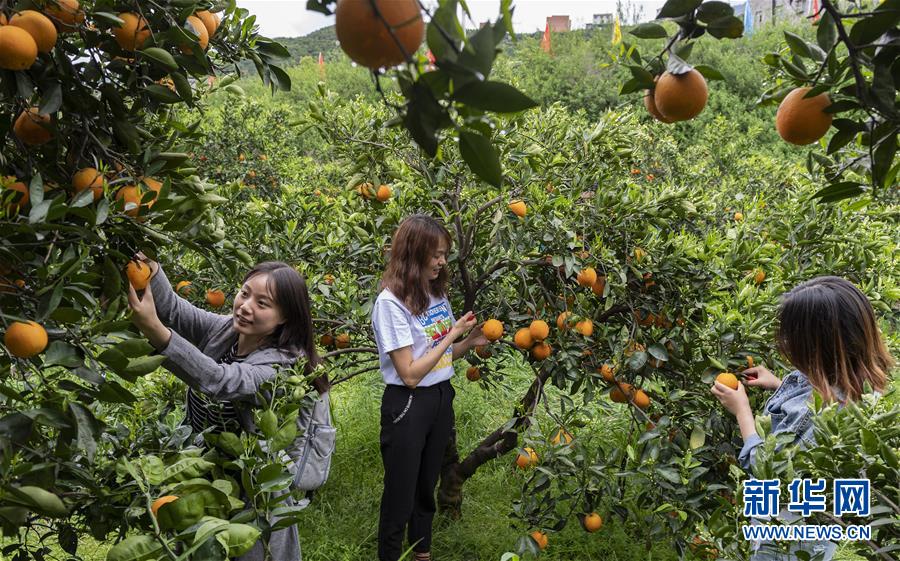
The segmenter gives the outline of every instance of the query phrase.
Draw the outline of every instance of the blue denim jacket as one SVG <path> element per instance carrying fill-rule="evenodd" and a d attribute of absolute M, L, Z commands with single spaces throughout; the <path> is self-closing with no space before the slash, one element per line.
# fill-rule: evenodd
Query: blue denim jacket
<path fill-rule="evenodd" d="M 813 434 L 813 414 L 809 406 L 813 388 L 806 375 L 796 369 L 784 378 L 780 387 L 770 396 L 765 405 L 762 414 L 771 416 L 771 433 L 793 432 L 803 448 L 815 444 Z M 755 433 L 745 441 L 738 458 L 740 464 L 745 470 L 749 470 L 755 461 L 756 448 L 763 443 L 763 439 Z"/>

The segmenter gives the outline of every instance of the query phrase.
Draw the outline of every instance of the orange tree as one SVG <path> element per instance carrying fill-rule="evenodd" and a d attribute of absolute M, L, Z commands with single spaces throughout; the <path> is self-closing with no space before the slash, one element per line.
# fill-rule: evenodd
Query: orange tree
<path fill-rule="evenodd" d="M 760 98 L 761 104 L 780 103 L 775 124 L 778 132 L 787 143 L 802 145 L 817 143 L 833 128 L 837 130 L 820 149 L 809 153 L 807 171 L 827 184 L 814 195 L 826 203 L 867 194 L 895 198 L 899 166 L 894 163 L 900 129 L 900 109 L 896 94 L 898 48 L 894 43 L 900 21 L 900 4 L 889 1 L 871 5 L 823 0 L 821 8 L 810 17 L 815 28 L 814 42 L 789 31 L 784 32 L 784 47 L 778 52 L 766 54 L 764 61 L 773 71 L 774 83 Z M 657 120 L 667 123 L 691 119 L 704 109 L 708 93 L 705 79 L 723 79 L 719 70 L 701 64 L 694 68 L 689 63 L 694 43 L 705 34 L 719 39 L 741 37 L 744 25 L 728 4 L 716 1 L 670 0 L 659 11 L 656 22 L 640 24 L 628 32 L 640 39 L 666 39 L 663 51 L 651 58 L 642 58 L 639 47 L 623 41 L 618 54 L 634 75 L 622 87 L 622 93 L 644 90 L 644 106 Z M 662 25 L 670 21 L 677 26 L 670 36 L 671 26 Z"/>
<path fill-rule="evenodd" d="M 126 314 L 124 268 L 138 249 L 154 255 L 160 246 L 192 247 L 221 269 L 238 267 L 215 207 L 223 201 L 213 185 L 200 178 L 190 154 L 201 140 L 199 108 L 208 92 L 228 85 L 216 79 L 230 65 L 250 58 L 264 82 L 273 89 L 289 89 L 289 77 L 273 63 L 287 54 L 283 47 L 257 34 L 251 14 L 230 4 L 227 8 L 188 0 L 133 2 L 38 0 L 0 3 L 3 24 L 0 28 L 0 132 L 3 136 L 0 158 L 0 313 L 4 334 L 0 365 L 0 514 L 2 532 L 20 538 L 6 553 L 20 560 L 30 556 L 29 533 L 57 540 L 62 549 L 75 556 L 78 535 L 87 530 L 97 539 L 136 534 L 109 555 L 114 559 L 136 555 L 174 558 L 174 549 L 205 547 L 213 557 L 239 553 L 270 532 L 266 514 L 281 506 L 273 497 L 283 494 L 285 471 L 276 458 L 282 443 L 296 433 L 294 390 L 277 393 L 292 398 L 269 404 L 259 421 L 269 445 L 261 452 L 255 438 L 216 440 L 216 449 L 183 448 L 190 433 L 168 424 L 122 423 L 138 399 L 132 390 L 161 363 L 148 344 L 132 332 Z M 236 480 L 224 477 L 220 465 L 230 462 L 232 473 L 245 472 L 255 486 L 244 490 L 250 510 L 229 520 L 228 512 L 245 509 Z M 203 516 L 221 517 L 202 532 L 184 532 L 186 521 L 197 522 Z M 182 498 L 150 513 L 154 498 L 166 493 Z M 284 423 L 268 423 L 275 409 Z M 245 450 L 256 451 L 252 459 L 240 459 Z M 141 275 L 128 272 L 135 285 Z M 224 448 L 231 456 L 215 458 Z"/>
<path fill-rule="evenodd" d="M 515 514 L 528 529 L 558 530 L 573 519 L 594 512 L 622 517 L 651 540 L 670 537 L 684 551 L 702 528 L 705 540 L 713 540 L 709 527 L 719 531 L 719 550 L 738 547 L 721 531 L 726 521 L 734 522 L 734 424 L 711 399 L 706 386 L 718 373 L 747 365 L 748 357 L 783 367 L 770 345 L 776 295 L 803 279 L 824 273 L 845 275 L 863 285 L 881 312 L 890 312 L 899 295 L 896 276 L 881 274 L 896 267 L 887 209 L 871 208 L 867 220 L 849 221 L 847 208 L 820 208 L 792 194 L 808 193 L 809 183 L 760 149 L 721 148 L 717 139 L 737 133 L 718 123 L 693 155 L 679 154 L 673 137 L 642 125 L 629 113 L 611 113 L 593 124 L 558 107 L 491 120 L 505 173 L 500 190 L 485 183 L 469 171 L 464 155 L 449 146 L 433 161 L 408 144 L 404 135 L 382 126 L 390 119 L 390 108 L 346 100 L 323 88 L 321 98 L 298 117 L 327 141 L 325 160 L 311 161 L 276 197 L 254 196 L 228 219 L 229 238 L 258 248 L 262 257 L 294 261 L 310 280 L 323 352 L 333 361 L 336 383 L 377 370 L 368 316 L 394 227 L 408 214 L 421 210 L 444 219 L 454 234 L 452 301 L 456 310 L 474 309 L 479 319 L 498 318 L 506 329 L 500 343 L 467 359 L 479 371 L 469 378 L 489 390 L 504 382 L 511 368 L 534 373 L 505 423 L 466 450 L 452 442 L 438 495 L 444 512 L 460 516 L 464 483 L 484 464 L 518 449 L 530 466 L 534 449 L 537 466 L 526 472 Z M 621 437 L 607 443 L 596 442 L 591 417 L 597 413 L 613 419 Z M 552 442 L 561 429 L 575 438 L 569 446 Z M 735 156 L 734 168 L 720 166 L 721 149 Z M 383 202 L 374 197 L 381 186 L 389 186 L 391 197 Z M 551 427 L 534 425 L 539 412 L 553 420 Z M 519 546 L 534 549 L 538 543 L 525 536 Z"/>

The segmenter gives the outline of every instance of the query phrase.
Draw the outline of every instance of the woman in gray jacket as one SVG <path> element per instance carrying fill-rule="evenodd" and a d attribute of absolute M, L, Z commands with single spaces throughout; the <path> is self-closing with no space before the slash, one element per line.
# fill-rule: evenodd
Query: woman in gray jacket
<path fill-rule="evenodd" d="M 309 372 L 318 362 L 308 292 L 303 278 L 289 265 L 279 262 L 262 262 L 246 273 L 229 315 L 219 315 L 196 307 L 176 294 L 161 268 L 155 262 L 145 260 L 150 267 L 152 276 L 148 287 L 140 297 L 130 285 L 129 298 L 133 322 L 158 352 L 168 359 L 163 365 L 188 385 L 186 404 L 187 421 L 197 433 L 209 429 L 213 432 L 255 432 L 252 409 L 260 385 L 274 376 L 279 367 L 291 368 L 300 357 L 306 357 Z M 300 561 L 300 547 L 296 527 L 291 527 L 273 533 L 268 544 L 273 559 L 279 561 Z M 262 543 L 257 543 L 241 560 L 263 560 Z"/>

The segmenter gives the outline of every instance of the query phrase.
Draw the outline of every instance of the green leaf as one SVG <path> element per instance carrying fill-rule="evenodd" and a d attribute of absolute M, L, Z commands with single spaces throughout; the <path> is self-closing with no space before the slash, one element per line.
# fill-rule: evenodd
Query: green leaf
<path fill-rule="evenodd" d="M 512 113 L 522 111 L 537 106 L 536 102 L 511 85 L 502 82 L 489 81 L 485 82 L 472 82 L 464 86 L 454 94 L 453 99 L 470 107 L 482 110 L 500 113 Z"/>
<path fill-rule="evenodd" d="M 100 424 L 90 410 L 79 403 L 73 402 L 68 404 L 77 424 L 77 444 L 80 449 L 84 451 L 89 462 L 92 462 L 97 448 L 97 439 L 100 438 L 101 430 Z"/>
<path fill-rule="evenodd" d="M 156 557 L 158 553 L 162 550 L 162 545 L 150 535 L 137 535 L 126 538 L 108 550 L 106 557 L 106 561 L 145 561 Z"/>
<path fill-rule="evenodd" d="M 216 538 L 226 549 L 228 558 L 236 558 L 246 553 L 253 547 L 260 537 L 261 533 L 256 527 L 244 524 L 229 523 L 225 530 L 217 534 Z"/>
<path fill-rule="evenodd" d="M 630 34 L 643 39 L 665 38 L 669 36 L 665 28 L 661 25 L 656 23 L 649 22 L 647 23 L 640 24 L 628 31 Z"/>
<path fill-rule="evenodd" d="M 896 7 L 888 8 L 889 2 L 884 2 L 878 6 L 870 16 L 857 20 L 850 30 L 849 35 L 851 42 L 856 46 L 872 43 L 881 36 L 900 22 L 900 15 Z"/>
<path fill-rule="evenodd" d="M 29 486 L 22 486 L 20 487 L 6 487 L 7 492 L 3 499 L 7 502 L 17 504 L 24 506 L 36 513 L 45 516 L 53 518 L 60 518 L 68 516 L 68 511 L 62 500 L 56 495 L 39 487 Z"/>
<path fill-rule="evenodd" d="M 136 376 L 142 376 L 150 373 L 159 368 L 166 359 L 166 357 L 162 355 L 155 355 L 151 356 L 145 356 L 130 360 L 124 371 L 125 375 Z"/>
<path fill-rule="evenodd" d="M 448 60 L 452 61 L 457 59 L 456 51 L 462 43 L 463 31 L 456 17 L 456 1 L 443 2 L 433 14 L 427 26 L 426 39 L 428 47 L 439 61 Z"/>
<path fill-rule="evenodd" d="M 726 38 L 736 39 L 742 36 L 744 28 L 743 21 L 735 16 L 727 16 L 710 22 L 707 29 L 710 35 L 719 39 Z"/>
<path fill-rule="evenodd" d="M 873 181 L 876 185 L 886 188 L 890 186 L 886 180 L 890 169 L 893 163 L 895 154 L 897 150 L 897 144 L 898 136 L 896 132 L 882 140 L 873 153 L 872 172 Z"/>
<path fill-rule="evenodd" d="M 812 58 L 813 56 L 811 51 L 805 40 L 795 34 L 785 30 L 784 34 L 785 40 L 793 54 L 796 56 L 807 58 Z"/>
<path fill-rule="evenodd" d="M 260 36 L 256 41 L 257 50 L 262 54 L 270 58 L 281 59 L 289 59 L 291 56 L 287 48 L 283 45 L 275 41 L 261 37 Z"/>
<path fill-rule="evenodd" d="M 698 8 L 701 4 L 703 0 L 668 0 L 657 15 L 657 19 L 670 18 L 676 18 L 687 14 Z"/>
<path fill-rule="evenodd" d="M 298 432 L 296 421 L 292 420 L 288 420 L 280 429 L 273 438 L 268 440 L 269 448 L 269 452 L 272 453 L 285 449 L 293 443 L 297 436 Z"/>
<path fill-rule="evenodd" d="M 175 92 L 165 86 L 157 84 L 151 84 L 144 87 L 144 90 L 155 100 L 163 103 L 172 104 L 178 103 L 182 101 L 181 97 Z"/>
<path fill-rule="evenodd" d="M 832 48 L 836 44 L 838 36 L 834 19 L 829 12 L 823 11 L 822 16 L 818 23 L 816 37 L 818 45 L 826 52 Z"/>
<path fill-rule="evenodd" d="M 214 466 L 214 464 L 202 458 L 192 457 L 187 457 L 179 460 L 173 464 L 166 467 L 164 473 L 164 481 L 170 482 L 175 481 L 183 481 L 200 477 L 210 471 Z"/>
<path fill-rule="evenodd" d="M 154 347 L 148 343 L 145 339 L 137 338 L 132 338 L 119 343 L 113 348 L 124 356 L 130 358 L 136 358 L 146 356 L 154 351 Z"/>
<path fill-rule="evenodd" d="M 696 70 L 708 80 L 725 80 L 725 77 L 719 71 L 712 67 L 707 65 L 697 65 L 694 69 Z"/>
<path fill-rule="evenodd" d="M 697 14 L 697 19 L 702 22 L 709 23 L 718 19 L 730 16 L 734 16 L 734 9 L 728 3 L 715 0 L 703 2 L 699 8 Z"/>
<path fill-rule="evenodd" d="M 173 56 L 170 53 L 163 49 L 158 47 L 150 47 L 139 51 L 138 52 L 139 54 L 149 59 L 167 71 L 171 72 L 179 69 L 179 67 Z"/>
<path fill-rule="evenodd" d="M 74 368 L 82 365 L 84 360 L 79 354 L 78 349 L 72 345 L 64 341 L 56 341 L 51 343 L 44 356 L 44 367 L 53 365 L 64 366 L 68 368 Z"/>
<path fill-rule="evenodd" d="M 287 92 L 291 91 L 291 80 L 288 74 L 281 68 L 270 64 L 269 68 L 274 79 L 274 82 L 279 90 Z"/>
<path fill-rule="evenodd" d="M 278 428 L 278 422 L 276 414 L 271 409 L 267 409 L 257 414 L 257 425 L 263 434 L 267 439 L 275 436 Z"/>
<path fill-rule="evenodd" d="M 693 450 L 699 449 L 701 447 L 705 444 L 706 437 L 706 433 L 702 425 L 695 425 L 690 436 L 690 448 Z"/>
<path fill-rule="evenodd" d="M 482 179 L 494 187 L 500 187 L 502 180 L 502 172 L 498 154 L 487 137 L 477 133 L 461 130 L 459 134 L 459 148 L 462 156 L 471 170 Z"/>
<path fill-rule="evenodd" d="M 852 182 L 841 182 L 829 185 L 815 193 L 811 198 L 817 198 L 824 202 L 834 202 L 848 198 L 851 198 L 863 193 L 865 190 L 863 186 L 858 183 Z"/>

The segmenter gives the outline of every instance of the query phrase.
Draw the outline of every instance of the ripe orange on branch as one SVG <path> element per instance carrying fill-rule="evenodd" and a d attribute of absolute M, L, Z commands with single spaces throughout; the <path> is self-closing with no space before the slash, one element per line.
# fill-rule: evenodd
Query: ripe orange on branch
<path fill-rule="evenodd" d="M 350 338 L 349 334 L 345 333 L 341 333 L 336 336 L 335 341 L 335 346 L 340 349 L 348 348 L 350 344 Z"/>
<path fill-rule="evenodd" d="M 564 331 L 573 326 L 573 320 L 568 319 L 572 316 L 572 312 L 568 311 L 564 311 L 559 314 L 556 321 L 556 324 L 559 330 Z"/>
<path fill-rule="evenodd" d="M 72 182 L 72 186 L 76 193 L 80 193 L 88 188 L 92 189 L 94 202 L 102 197 L 105 178 L 96 168 L 88 167 L 78 171 L 73 175 Z"/>
<path fill-rule="evenodd" d="M 50 0 L 45 2 L 44 12 L 54 23 L 61 32 L 70 32 L 75 30 L 77 26 L 82 24 L 86 18 L 84 12 L 80 7 L 78 0 Z"/>
<path fill-rule="evenodd" d="M 194 16 L 201 20 L 207 30 L 208 38 L 211 39 L 215 34 L 220 23 L 219 16 L 207 10 L 202 10 L 194 13 Z"/>
<path fill-rule="evenodd" d="M 806 145 L 817 141 L 825 135 L 832 125 L 833 115 L 824 110 L 832 104 L 826 92 L 809 98 L 803 98 L 812 89 L 808 87 L 801 87 L 793 90 L 783 99 L 776 113 L 776 128 L 779 134 L 785 141 L 797 145 Z"/>
<path fill-rule="evenodd" d="M 620 403 L 627 403 L 631 395 L 633 395 L 633 386 L 626 383 L 621 383 L 610 391 L 610 398 L 613 402 Z"/>
<path fill-rule="evenodd" d="M 390 199 L 392 195 L 392 191 L 389 185 L 380 185 L 376 193 L 376 199 L 380 202 L 386 202 Z"/>
<path fill-rule="evenodd" d="M 508 207 L 514 214 L 520 218 L 524 218 L 527 213 L 527 207 L 525 202 L 521 200 L 514 200 L 509 203 Z"/>
<path fill-rule="evenodd" d="M 700 113 L 705 106 L 708 98 L 708 89 L 705 78 L 697 71 L 693 69 L 683 74 L 673 74 L 667 71 L 661 75 L 657 81 L 654 91 L 654 103 L 660 114 L 670 121 L 683 121 L 691 119 Z"/>
<path fill-rule="evenodd" d="M 488 319 L 482 327 L 482 332 L 489 341 L 495 341 L 501 338 L 504 331 L 503 324 L 499 320 L 493 319 Z"/>
<path fill-rule="evenodd" d="M 14 181 L 5 187 L 4 191 L 13 191 L 19 193 L 18 195 L 8 195 L 4 193 L 3 199 L 10 201 L 7 207 L 7 212 L 11 215 L 16 214 L 29 203 L 30 195 L 28 187 L 24 182 L 15 181 L 12 177 L 8 180 Z"/>
<path fill-rule="evenodd" d="M 474 382 L 478 381 L 481 377 L 480 370 L 478 367 L 472 366 L 467 369 L 466 373 L 466 377 L 469 381 Z"/>
<path fill-rule="evenodd" d="M 12 355 L 21 358 L 30 358 L 44 351 L 48 344 L 48 336 L 46 330 L 39 324 L 33 321 L 26 322 L 12 322 L 4 335 L 4 344 Z"/>
<path fill-rule="evenodd" d="M 192 29 L 200 48 L 204 51 L 207 49 L 209 42 L 209 34 L 206 26 L 202 20 L 194 15 L 186 17 L 186 22 L 184 27 Z M 192 48 L 187 44 L 183 44 L 179 46 L 182 52 L 189 55 L 193 53 Z"/>
<path fill-rule="evenodd" d="M 425 37 L 425 25 L 417 0 L 339 0 L 335 12 L 335 31 L 341 47 L 354 62 L 371 69 L 397 65 L 414 55 Z"/>
<path fill-rule="evenodd" d="M 578 284 L 585 287 L 592 288 L 597 281 L 598 276 L 594 268 L 589 267 L 580 271 L 577 275 L 577 280 Z"/>
<path fill-rule="evenodd" d="M 529 330 L 530 334 L 533 340 L 538 342 L 542 341 L 548 337 L 549 333 L 549 327 L 547 323 L 542 320 L 535 320 L 530 323 Z"/>
<path fill-rule="evenodd" d="M 49 115 L 40 114 L 38 107 L 33 107 L 20 113 L 14 124 L 13 131 L 16 136 L 25 144 L 31 146 L 35 146 L 47 143 L 51 140 L 53 136 L 50 130 L 46 127 L 50 125 L 51 119 Z M 0 32 L 6 29 L 19 29 L 9 26 L 0 27 Z"/>
<path fill-rule="evenodd" d="M 531 447 L 524 447 L 524 455 L 521 451 L 517 457 L 515 462 L 517 467 L 524 470 L 535 465 L 539 462 L 539 458 L 536 452 Z"/>
<path fill-rule="evenodd" d="M 128 215 L 134 217 L 138 215 L 142 196 L 140 190 L 135 185 L 125 185 L 119 189 L 116 195 L 116 201 L 123 201 L 123 211 Z"/>
<path fill-rule="evenodd" d="M 562 444 L 569 445 L 573 440 L 573 436 L 569 432 L 562 428 L 559 428 L 551 440 L 551 443 L 556 446 Z"/>
<path fill-rule="evenodd" d="M 113 29 L 115 40 L 122 49 L 128 51 L 134 51 L 141 47 L 151 35 L 147 21 L 141 15 L 131 12 L 118 13 L 118 17 L 123 20 L 123 24 Z"/>
<path fill-rule="evenodd" d="M 154 517 L 155 515 L 156 517 L 158 510 L 164 505 L 175 501 L 180 497 L 172 495 L 168 495 L 159 498 L 154 501 L 151 506 L 151 511 Z"/>
<path fill-rule="evenodd" d="M 584 319 L 576 324 L 575 329 L 582 335 L 586 337 L 590 337 L 593 333 L 594 328 L 592 320 L 588 319 Z"/>
<path fill-rule="evenodd" d="M 656 105 L 654 97 L 655 93 L 655 89 L 649 89 L 644 97 L 644 105 L 647 110 L 653 117 L 659 121 L 667 124 L 673 122 L 673 120 L 667 118 L 660 113 Z M 635 170 L 632 170 L 632 174 L 636 175 L 640 175 L 640 170 L 637 170 L 637 174 L 634 174 Z"/>
<path fill-rule="evenodd" d="M 547 535 L 543 532 L 536 530 L 529 535 L 535 542 L 540 550 L 544 550 L 548 545 L 548 539 Z"/>
<path fill-rule="evenodd" d="M 38 54 L 38 46 L 34 39 L 26 30 L 15 26 L 3 25 L 0 29 L 0 68 L 18 71 L 30 68 L 34 63 Z"/>
<path fill-rule="evenodd" d="M 15 14 L 9 20 L 9 25 L 18 27 L 24 30 L 30 34 L 34 40 L 40 53 L 49 53 L 53 48 L 57 41 L 58 34 L 53 22 L 43 14 L 34 10 L 23 10 Z"/>
<path fill-rule="evenodd" d="M 149 282 L 151 274 L 151 269 L 147 264 L 141 261 L 130 261 L 126 267 L 126 274 L 132 286 L 137 290 L 144 290 L 147 286 Z"/>
<path fill-rule="evenodd" d="M 544 360 L 550 356 L 552 352 L 552 347 L 545 342 L 541 342 L 534 345 L 531 350 L 531 354 L 534 359 L 538 361 Z"/>
<path fill-rule="evenodd" d="M 514 338 L 514 342 L 517 347 L 523 350 L 529 350 L 533 346 L 534 342 L 531 332 L 529 328 L 521 328 L 515 333 Z"/>
<path fill-rule="evenodd" d="M 738 390 L 739 382 L 737 378 L 733 373 L 727 372 L 723 372 L 716 376 L 715 381 L 724 385 L 734 390 Z"/>
<path fill-rule="evenodd" d="M 211 306 L 215 308 L 222 307 L 225 303 L 225 295 L 223 291 L 216 289 L 208 289 L 206 295 L 206 302 Z"/>
<path fill-rule="evenodd" d="M 176 293 L 186 296 L 192 292 L 192 287 L 191 289 L 192 281 L 182 280 L 177 283 L 175 287 Z"/>
<path fill-rule="evenodd" d="M 583 519 L 582 523 L 585 530 L 590 533 L 596 532 L 598 530 L 602 527 L 603 521 L 601 516 L 595 512 L 591 512 L 590 514 L 586 515 Z"/>

